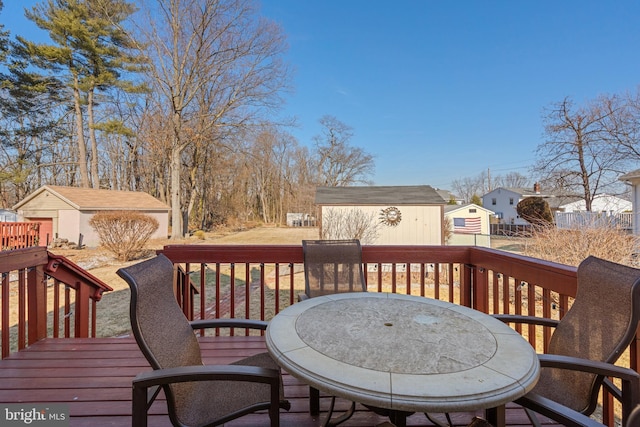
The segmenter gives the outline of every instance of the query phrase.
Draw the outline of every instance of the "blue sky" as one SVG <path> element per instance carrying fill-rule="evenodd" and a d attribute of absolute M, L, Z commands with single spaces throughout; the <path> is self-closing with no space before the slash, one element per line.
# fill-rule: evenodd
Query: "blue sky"
<path fill-rule="evenodd" d="M 372 179 L 376 185 L 404 185 L 427 184 L 440 188 L 450 188 L 451 180 L 478 175 L 489 168 L 493 176 L 517 171 L 527 175 L 535 157 L 535 149 L 543 140 L 542 112 L 544 108 L 569 96 L 579 105 L 603 94 L 635 92 L 640 82 L 640 2 L 588 0 L 471 1 L 399 0 L 394 2 L 370 0 L 262 0 L 263 14 L 281 24 L 286 32 L 290 46 L 288 61 L 295 70 L 292 94 L 288 95 L 284 116 L 295 116 L 300 126 L 290 131 L 302 145 L 311 145 L 313 136 L 320 133 L 319 118 L 330 114 L 354 129 L 352 143 L 375 156 L 376 170 Z M 37 3 L 32 0 L 6 0 L 0 19 L 13 34 L 26 34 L 22 8 Z"/>

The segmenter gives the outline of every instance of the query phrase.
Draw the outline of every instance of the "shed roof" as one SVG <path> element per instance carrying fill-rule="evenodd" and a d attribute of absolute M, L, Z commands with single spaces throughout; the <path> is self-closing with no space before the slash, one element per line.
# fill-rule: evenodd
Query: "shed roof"
<path fill-rule="evenodd" d="M 461 210 L 473 208 L 474 209 L 478 209 L 490 214 L 494 214 L 494 212 L 481 206 L 471 203 L 466 203 L 468 204 L 458 205 L 445 205 L 444 210 L 444 214 L 448 214 Z"/>
<path fill-rule="evenodd" d="M 428 185 L 421 185 L 417 186 L 364 186 L 342 187 L 317 187 L 316 194 L 315 203 L 322 205 L 340 204 L 359 205 L 387 205 L 391 204 L 404 205 L 444 205 L 446 202 L 434 188 Z"/>
<path fill-rule="evenodd" d="M 18 209 L 41 194 L 48 192 L 57 197 L 63 200 L 73 207 L 79 210 L 169 210 L 169 206 L 147 193 L 134 191 L 124 191 L 100 189 L 45 185 L 38 189 L 14 206 L 13 209 Z"/>

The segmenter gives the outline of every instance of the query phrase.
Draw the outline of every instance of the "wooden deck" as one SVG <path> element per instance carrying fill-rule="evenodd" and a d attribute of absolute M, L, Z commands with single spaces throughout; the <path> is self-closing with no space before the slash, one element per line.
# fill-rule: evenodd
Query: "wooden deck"
<path fill-rule="evenodd" d="M 137 374 L 150 368 L 132 338 L 66 339 L 47 338 L 0 362 L 0 403 L 65 403 L 69 405 L 70 426 L 110 426 L 131 427 L 131 380 Z M 263 337 L 209 337 L 201 338 L 203 357 L 207 364 L 227 363 L 258 352 L 266 351 Z M 308 412 L 308 387 L 285 372 L 284 379 L 286 396 L 292 404 L 291 411 L 281 411 L 281 425 L 285 427 L 308 427 L 320 425 L 325 412 L 321 412 L 320 418 L 310 416 Z M 385 421 L 384 417 L 378 416 L 358 405 L 356 413 L 344 426 L 374 426 Z M 164 401 L 157 401 L 150 409 L 149 426 L 170 426 Z M 522 410 L 514 404 L 507 405 L 507 419 L 509 426 L 530 426 Z M 253 414 L 225 425 L 230 426 L 269 426 L 267 414 Z M 408 419 L 409 426 L 433 426 L 423 414 L 415 414 Z M 455 426 L 467 426 L 474 413 L 452 414 Z M 338 400 L 336 405 L 339 409 L 348 407 L 348 402 Z M 328 399 L 321 399 L 322 410 L 326 410 Z"/>

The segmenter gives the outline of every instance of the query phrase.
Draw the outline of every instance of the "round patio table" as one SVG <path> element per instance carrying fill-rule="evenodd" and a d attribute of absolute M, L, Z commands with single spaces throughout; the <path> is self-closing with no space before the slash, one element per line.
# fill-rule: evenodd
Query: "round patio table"
<path fill-rule="evenodd" d="M 394 420 L 402 424 L 408 412 L 447 413 L 486 409 L 488 418 L 497 426 L 504 425 L 504 404 L 522 396 L 534 387 L 539 375 L 539 362 L 534 350 L 516 331 L 491 316 L 463 306 L 423 297 L 395 294 L 362 292 L 336 294 L 312 298 L 289 306 L 271 320 L 266 332 L 266 344 L 269 352 L 279 365 L 293 376 L 330 395 L 344 398 L 373 407 L 389 410 Z"/>

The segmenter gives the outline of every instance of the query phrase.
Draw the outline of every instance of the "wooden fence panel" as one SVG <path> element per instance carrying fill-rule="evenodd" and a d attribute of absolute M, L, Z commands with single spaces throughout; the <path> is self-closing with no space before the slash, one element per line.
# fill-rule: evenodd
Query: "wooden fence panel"
<path fill-rule="evenodd" d="M 40 222 L 0 222 L 0 239 L 1 241 L 0 250 L 8 250 L 19 249 L 36 246 L 39 246 L 39 234 Z"/>

